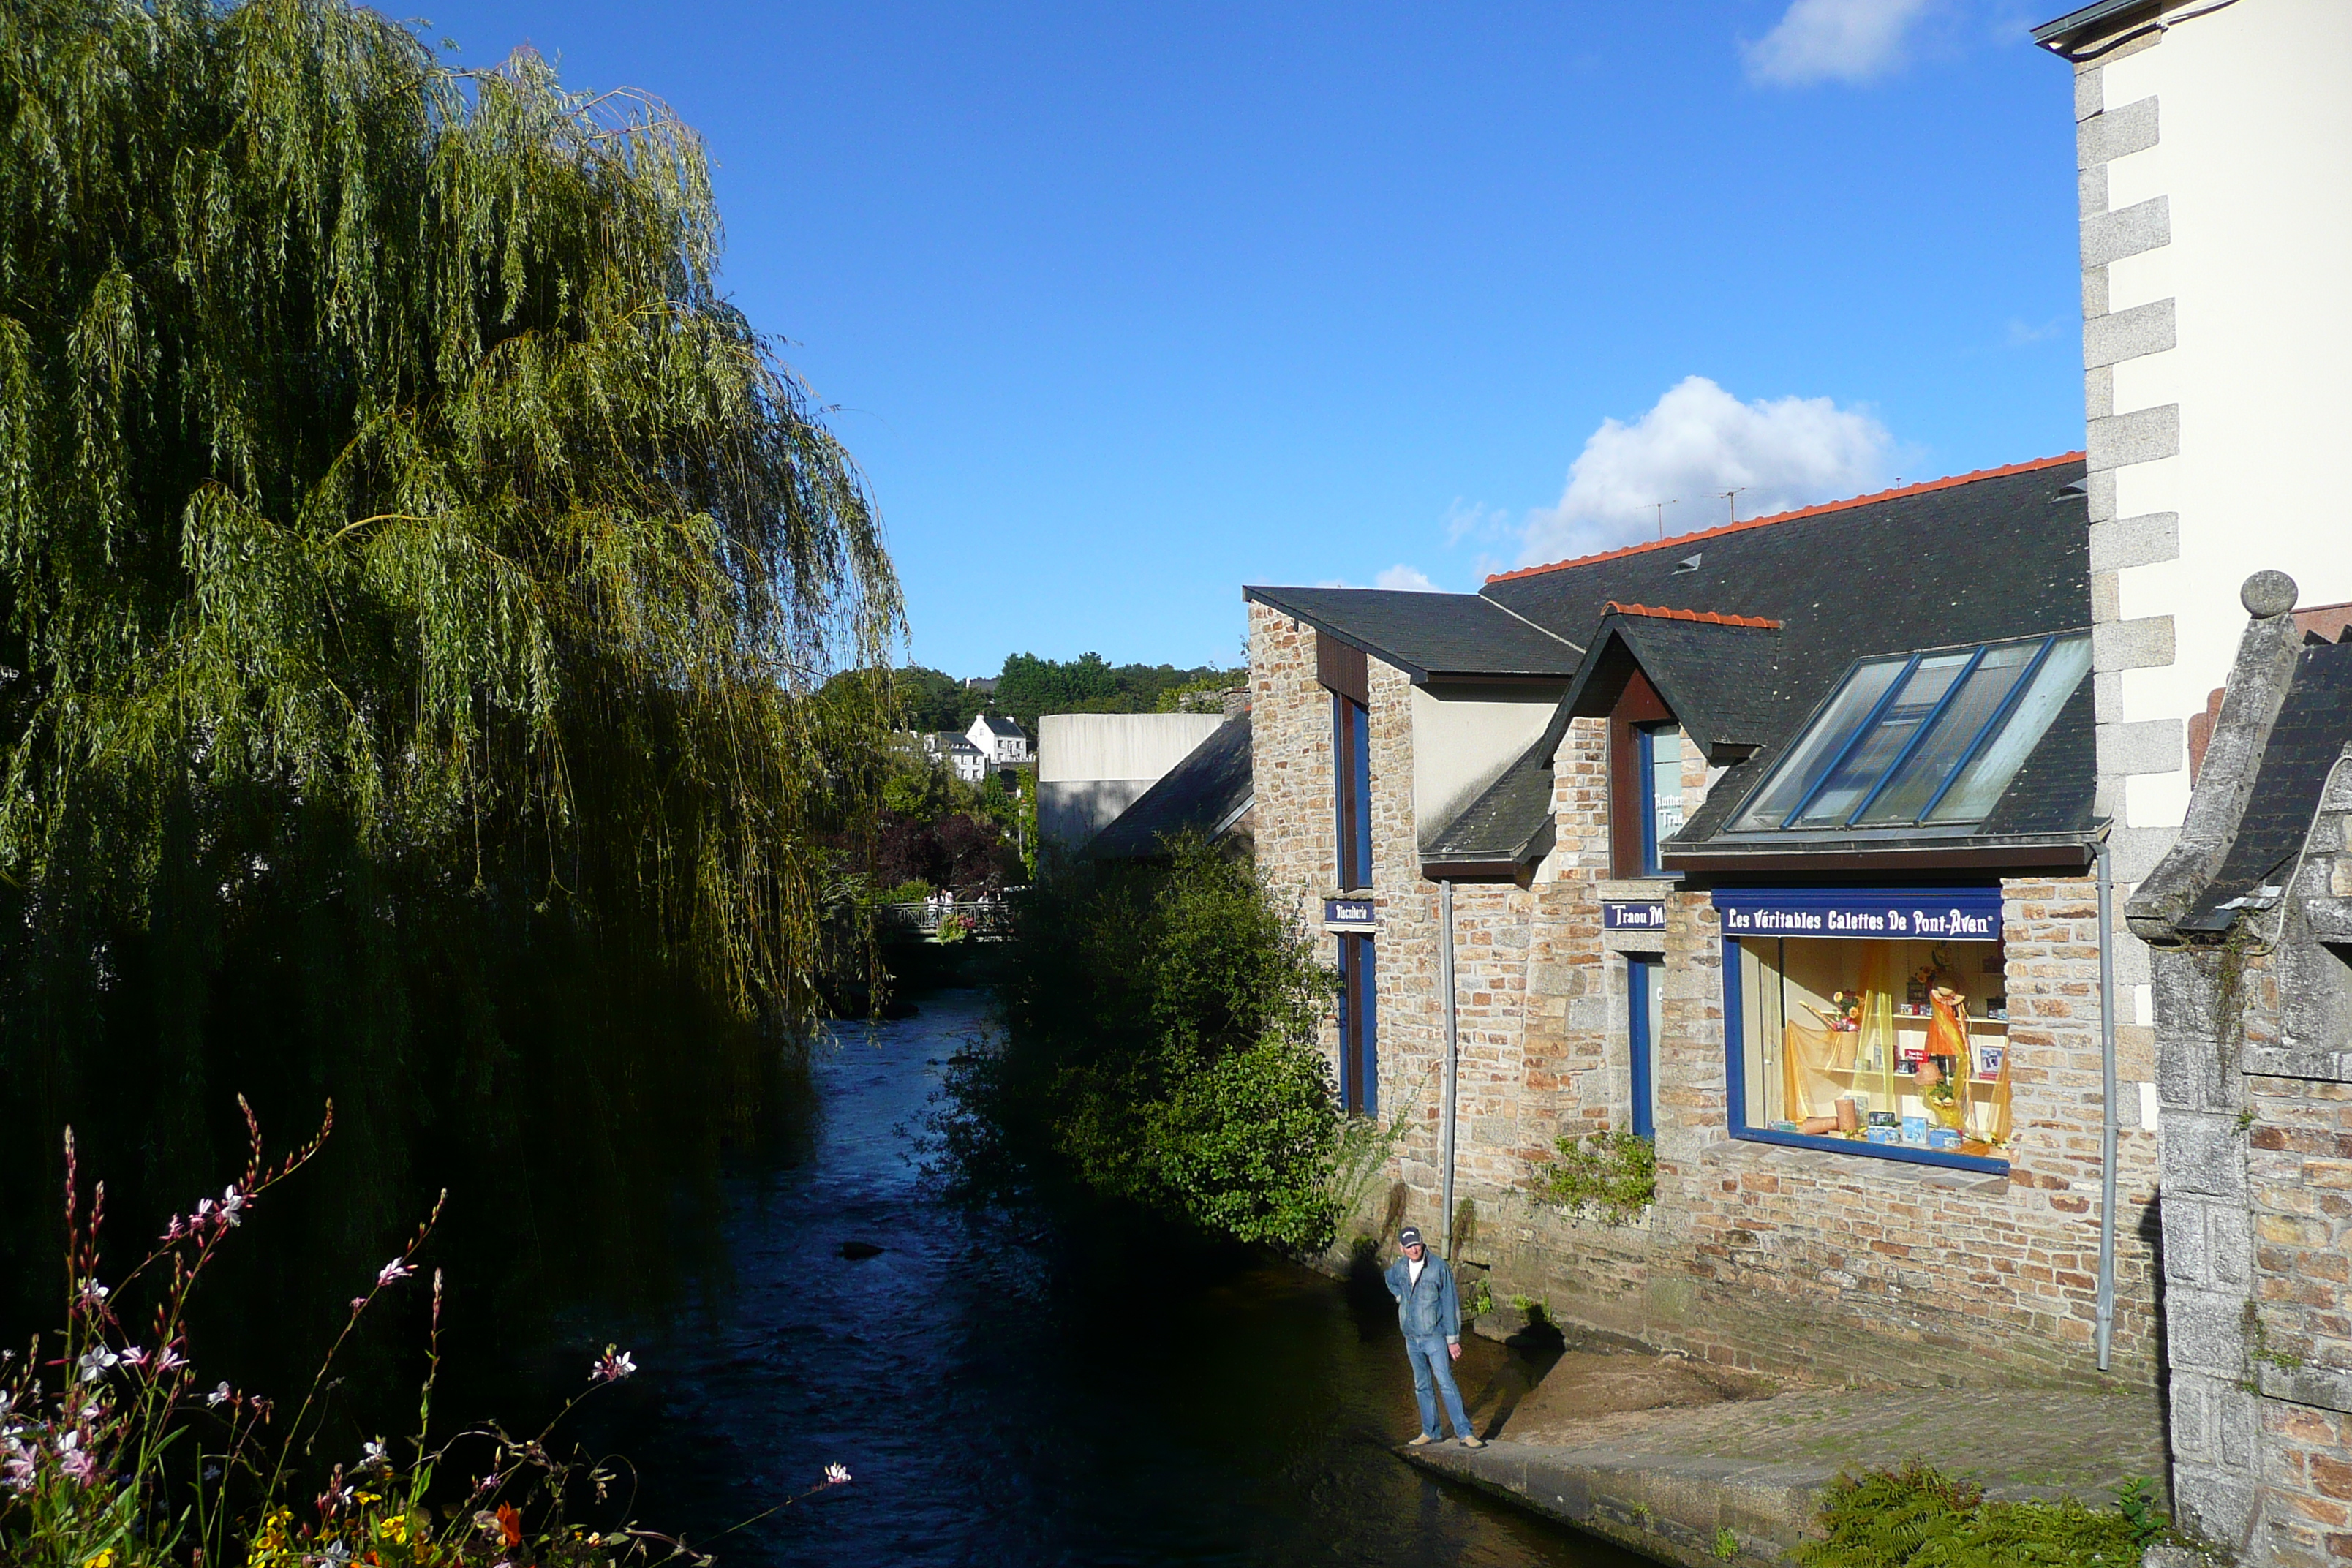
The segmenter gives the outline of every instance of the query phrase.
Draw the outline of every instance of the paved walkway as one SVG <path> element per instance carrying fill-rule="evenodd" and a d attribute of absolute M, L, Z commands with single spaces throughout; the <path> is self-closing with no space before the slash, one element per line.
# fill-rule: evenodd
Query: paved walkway
<path fill-rule="evenodd" d="M 1996 1388 L 1878 1392 L 1802 1390 L 1709 1403 L 1691 1390 L 1705 1374 L 1651 1358 L 1570 1356 L 1501 1420 L 1488 1448 L 1475 1452 L 1451 1445 L 1402 1452 L 1414 1462 L 1672 1563 L 1779 1563 L 1812 1521 L 1823 1490 L 1843 1469 L 1895 1465 L 1915 1457 L 1980 1484 L 1991 1497 L 2047 1500 L 2074 1495 L 2094 1508 L 2111 1504 L 2115 1489 L 2133 1475 L 2151 1478 L 2161 1494 L 2164 1468 L 2162 1414 L 2157 1395 Z M 1653 1408 L 1604 1410 L 1610 1385 Z"/>

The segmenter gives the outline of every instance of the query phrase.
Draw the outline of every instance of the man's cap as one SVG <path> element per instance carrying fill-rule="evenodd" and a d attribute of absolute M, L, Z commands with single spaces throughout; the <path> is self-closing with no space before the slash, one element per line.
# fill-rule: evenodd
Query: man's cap
<path fill-rule="evenodd" d="M 1423 1244 L 1423 1237 L 1419 1228 L 1409 1226 L 1402 1228 L 1399 1237 L 1401 1246 L 1409 1247 Z"/>

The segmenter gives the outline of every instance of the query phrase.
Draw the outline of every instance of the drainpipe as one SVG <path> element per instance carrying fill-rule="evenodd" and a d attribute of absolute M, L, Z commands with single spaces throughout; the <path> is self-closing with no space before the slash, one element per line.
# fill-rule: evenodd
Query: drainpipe
<path fill-rule="evenodd" d="M 1454 976 L 1454 936 L 1453 909 L 1453 886 L 1450 879 L 1440 879 L 1440 914 L 1444 935 L 1440 950 L 1441 985 L 1444 1002 L 1444 1030 L 1440 1141 L 1440 1158 L 1444 1233 L 1446 1257 L 1451 1261 L 1454 1253 L 1454 1162 L 1457 1047 L 1457 1001 Z"/>
<path fill-rule="evenodd" d="M 2108 838 L 2104 833 L 2095 844 L 2102 1053 L 2102 1194 L 2097 1283 L 2095 1342 L 2098 1371 L 2109 1371 L 2115 1295 L 2115 1249 L 2117 1199 L 2116 1151 L 2117 1147 L 2116 989 L 2114 976 L 2113 879 Z"/>

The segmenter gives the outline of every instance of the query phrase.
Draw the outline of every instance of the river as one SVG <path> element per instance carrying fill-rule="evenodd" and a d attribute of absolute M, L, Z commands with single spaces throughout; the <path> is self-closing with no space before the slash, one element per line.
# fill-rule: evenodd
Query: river
<path fill-rule="evenodd" d="M 1026 1224 L 964 1214 L 929 1196 L 910 1139 L 949 1058 L 985 1020 L 982 994 L 950 990 L 924 998 L 918 1016 L 840 1035 L 812 1063 L 814 1110 L 767 1160 L 751 1160 L 727 1180 L 722 1262 L 689 1286 L 684 1307 L 632 1346 L 641 1372 L 592 1425 L 641 1468 L 640 1518 L 696 1536 L 727 1564 L 1472 1564 L 1629 1566 L 1637 1561 L 1422 1476 L 1387 1450 L 1415 1429 L 1410 1382 L 1387 1297 L 1246 1253 L 1190 1250 L 1134 1235 L 1075 1244 Z M 1465 1395 L 1489 1411 L 1542 1369 L 1516 1352 L 1473 1338 L 1461 1365 Z M 835 1463 L 854 1477 L 713 1541 L 712 1532 L 806 1491 Z M 850 1243 L 882 1250 L 845 1258 Z"/>

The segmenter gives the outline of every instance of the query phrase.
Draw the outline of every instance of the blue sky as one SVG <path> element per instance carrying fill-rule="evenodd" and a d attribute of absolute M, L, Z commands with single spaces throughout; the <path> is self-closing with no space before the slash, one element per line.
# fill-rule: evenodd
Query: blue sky
<path fill-rule="evenodd" d="M 1476 585 L 1486 572 L 1654 534 L 1660 500 L 1668 533 L 1875 487 L 2070 450 L 2082 436 L 2070 73 L 2024 38 L 2042 13 L 2000 0 L 1701 0 L 1665 5 L 1083 5 L 482 3 L 434 8 L 425 27 L 481 66 L 529 40 L 579 89 L 636 86 L 666 99 L 710 142 L 728 236 L 727 289 L 810 383 L 871 478 L 908 595 L 913 658 L 961 674 L 993 672 L 1008 651 L 1191 664 L 1238 657 L 1244 582 Z"/>

